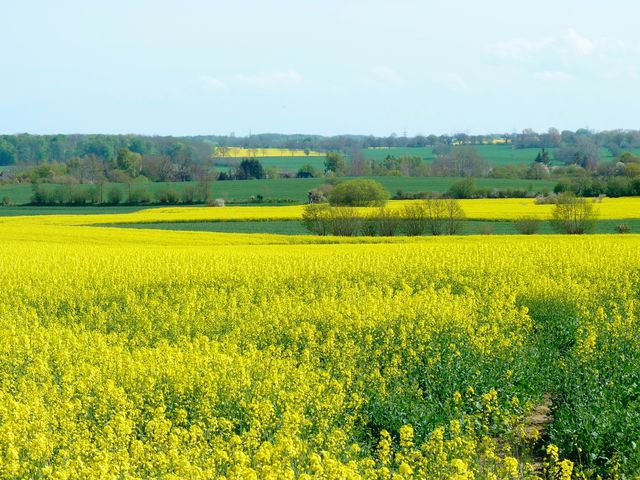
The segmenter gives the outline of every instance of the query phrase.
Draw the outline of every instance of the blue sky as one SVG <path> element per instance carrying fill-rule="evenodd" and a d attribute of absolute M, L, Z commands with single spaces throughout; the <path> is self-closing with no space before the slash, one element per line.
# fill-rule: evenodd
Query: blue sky
<path fill-rule="evenodd" d="M 128 133 L 184 135 L 273 132 L 335 134 L 469 133 L 508 132 L 525 128 L 595 129 L 640 128 L 640 31 L 637 27 L 640 3 L 630 0 L 540 0 L 536 2 L 495 1 L 329 0 L 266 1 L 134 0 L 89 1 L 0 0 L 3 21 L 0 30 L 0 133 Z"/>

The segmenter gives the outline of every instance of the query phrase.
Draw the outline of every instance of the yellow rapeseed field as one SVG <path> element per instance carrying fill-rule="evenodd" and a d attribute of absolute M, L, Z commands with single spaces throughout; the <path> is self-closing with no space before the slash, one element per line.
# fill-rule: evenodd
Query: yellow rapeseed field
<path fill-rule="evenodd" d="M 310 150 L 306 151 L 302 149 L 270 148 L 254 148 L 232 147 L 214 147 L 213 157 L 234 158 L 261 157 L 276 157 L 299 156 L 309 156 L 314 157 L 325 156 L 325 153 Z"/>
<path fill-rule="evenodd" d="M 58 215 L 38 218 L 38 224 L 73 225 L 90 225 L 110 223 L 139 223 L 259 220 L 292 220 L 302 218 L 304 205 L 291 205 L 289 206 L 240 206 L 218 207 L 170 207 L 148 208 L 137 212 L 124 214 L 78 215 Z M 472 199 L 474 200 L 459 200 L 468 220 L 513 220 L 526 215 L 542 219 L 550 219 L 554 205 L 537 205 L 534 199 Z M 640 197 L 626 197 L 622 198 L 606 198 L 594 205 L 599 219 L 627 219 L 640 218 Z M 392 210 L 401 210 L 407 205 L 421 200 L 390 201 L 387 206 Z M 30 220 L 22 220 L 9 217 L 0 217 L 0 223 L 30 222 Z M 377 208 L 358 208 L 361 213 L 375 213 Z"/>
<path fill-rule="evenodd" d="M 297 218 L 299 207 L 154 208 L 127 215 L 72 215 L 0 218 L 0 478 L 93 479 L 153 478 L 174 479 L 410 479 L 490 479 L 632 477 L 640 466 L 633 442 L 640 432 L 638 413 L 640 358 L 640 235 L 462 237 L 378 240 L 389 243 L 367 244 L 365 238 L 345 239 L 104 228 L 99 223 L 245 218 Z M 503 202 L 465 201 L 468 217 L 513 218 L 523 209 L 546 216 L 548 209 L 524 200 Z M 606 200 L 600 206 L 602 213 L 617 218 L 639 205 L 633 200 Z M 531 422 L 531 412 L 546 400 L 553 403 L 553 415 L 543 427 Z"/>

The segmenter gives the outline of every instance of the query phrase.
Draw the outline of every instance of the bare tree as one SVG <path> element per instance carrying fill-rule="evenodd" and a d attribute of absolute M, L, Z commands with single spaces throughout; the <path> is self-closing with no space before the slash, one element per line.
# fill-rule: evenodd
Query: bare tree
<path fill-rule="evenodd" d="M 458 201 L 454 199 L 447 199 L 436 197 L 437 198 L 426 199 L 425 204 L 428 230 L 434 235 L 453 235 L 460 233 L 465 216 L 464 212 L 461 207 Z"/>
<path fill-rule="evenodd" d="M 569 193 L 562 193 L 557 199 L 553 212 L 551 222 L 552 226 L 557 232 L 571 234 L 582 234 L 592 232 L 595 228 L 597 221 L 597 211 L 595 210 L 593 202 L 589 199 L 577 197 Z"/>
<path fill-rule="evenodd" d="M 425 204 L 421 203 L 413 203 L 404 207 L 402 214 L 404 225 L 405 234 L 409 236 L 418 236 L 423 235 L 427 228 L 428 224 L 428 210 Z"/>
<path fill-rule="evenodd" d="M 458 201 L 454 199 L 445 199 L 445 233 L 449 235 L 455 235 L 461 233 L 465 216 L 465 214 Z"/>
<path fill-rule="evenodd" d="M 489 170 L 488 164 L 475 148 L 470 146 L 456 146 L 448 154 L 436 157 L 432 164 L 432 172 L 437 175 L 446 176 L 482 176 L 487 174 Z"/>
<path fill-rule="evenodd" d="M 356 208 L 352 207 L 330 207 L 331 233 L 338 236 L 352 236 L 357 235 L 361 228 L 362 222 L 362 218 Z"/>
<path fill-rule="evenodd" d="M 394 236 L 397 232 L 400 225 L 400 217 L 397 213 L 392 211 L 386 207 L 382 207 L 379 211 L 377 218 L 378 230 L 381 236 Z"/>

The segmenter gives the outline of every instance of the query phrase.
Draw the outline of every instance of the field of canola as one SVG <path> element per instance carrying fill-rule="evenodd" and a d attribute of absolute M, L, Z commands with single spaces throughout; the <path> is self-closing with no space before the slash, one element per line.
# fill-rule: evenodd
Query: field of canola
<path fill-rule="evenodd" d="M 173 479 L 226 478 L 509 479 L 532 478 L 636 478 L 640 470 L 640 236 L 564 236 L 390 239 L 380 244 L 313 244 L 319 237 L 152 231 L 79 226 L 109 221 L 97 215 L 0 218 L 0 478 L 162 478 Z M 537 432 L 530 413 L 544 401 L 552 406 L 547 432 Z M 182 216 L 212 211 L 227 215 L 230 209 L 182 209 Z M 163 215 L 157 209 L 117 217 Z"/>
<path fill-rule="evenodd" d="M 93 225 L 115 223 L 195 222 L 204 221 L 298 220 L 302 218 L 304 205 L 290 205 L 288 206 L 233 206 L 221 208 L 209 207 L 169 207 L 149 208 L 126 214 L 60 215 L 37 219 L 38 225 Z M 514 220 L 524 216 L 534 217 L 542 220 L 551 218 L 553 205 L 537 205 L 534 199 L 475 199 L 471 200 L 458 200 L 468 220 Z M 594 204 L 599 220 L 640 218 L 640 197 L 626 197 L 622 198 L 605 198 L 602 202 Z M 401 210 L 406 206 L 420 201 L 407 200 L 388 202 L 387 207 L 392 210 Z M 0 217 L 0 224 L 7 223 L 13 225 L 23 223 L 29 225 L 33 222 L 28 219 L 23 220 Z M 359 208 L 362 213 L 376 213 L 378 208 Z"/>

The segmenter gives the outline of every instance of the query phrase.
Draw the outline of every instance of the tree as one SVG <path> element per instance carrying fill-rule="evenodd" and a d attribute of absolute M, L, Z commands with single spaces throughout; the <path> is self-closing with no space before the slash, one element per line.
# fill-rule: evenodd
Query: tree
<path fill-rule="evenodd" d="M 584 198 L 578 198 L 574 194 L 565 192 L 558 196 L 553 212 L 551 222 L 552 226 L 557 232 L 571 234 L 582 234 L 592 232 L 595 228 L 597 220 L 597 214 L 592 201 Z"/>
<path fill-rule="evenodd" d="M 532 216 L 521 216 L 514 221 L 514 225 L 518 233 L 525 235 L 531 235 L 537 233 L 539 229 L 540 225 L 540 220 Z"/>
<path fill-rule="evenodd" d="M 448 189 L 447 196 L 452 198 L 463 199 L 469 199 L 474 197 L 476 193 L 477 189 L 473 178 L 466 178 L 466 179 L 456 182 Z"/>
<path fill-rule="evenodd" d="M 141 169 L 142 167 L 141 154 L 130 151 L 127 147 L 119 149 L 116 159 L 116 163 L 118 168 L 126 172 L 130 177 L 134 178 L 140 175 Z"/>
<path fill-rule="evenodd" d="M 432 170 L 434 174 L 444 176 L 482 176 L 489 172 L 489 167 L 487 163 L 475 148 L 470 146 L 455 146 L 448 155 L 437 156 L 432 165 Z"/>
<path fill-rule="evenodd" d="M 536 164 L 537 163 L 541 163 L 547 165 L 550 163 L 550 157 L 548 151 L 546 151 L 544 147 L 542 149 L 537 155 L 535 159 Z"/>
<path fill-rule="evenodd" d="M 195 153 L 191 147 L 181 142 L 176 142 L 168 148 L 167 152 L 172 161 L 177 167 L 177 176 L 180 181 L 187 181 L 191 179 L 191 169 L 194 162 Z"/>
<path fill-rule="evenodd" d="M 332 235 L 343 236 L 354 236 L 359 232 L 362 224 L 362 219 L 356 208 L 342 206 L 330 208 L 330 226 Z"/>
<path fill-rule="evenodd" d="M 92 155 L 105 159 L 111 159 L 114 157 L 113 152 L 115 151 L 113 143 L 109 137 L 104 135 L 92 135 L 85 139 L 80 147 L 80 152 L 78 152 L 81 156 Z"/>
<path fill-rule="evenodd" d="M 574 136 L 574 143 L 569 145 L 564 145 L 554 151 L 554 155 L 557 160 L 569 165 L 574 164 L 586 169 L 587 170 L 594 170 L 597 166 L 599 159 L 599 147 L 591 137 L 585 136 Z"/>
<path fill-rule="evenodd" d="M 204 174 L 199 181 L 195 192 L 199 200 L 203 203 L 208 204 L 211 199 L 211 185 L 215 177 L 215 172 Z"/>
<path fill-rule="evenodd" d="M 129 184 L 129 191 L 128 202 L 133 205 L 138 204 L 144 204 L 151 203 L 151 199 L 152 200 L 150 191 L 143 187 L 138 187 L 132 190 L 131 188 L 131 184 Z"/>
<path fill-rule="evenodd" d="M 154 181 L 166 182 L 171 180 L 173 176 L 174 168 L 169 157 L 166 155 L 142 155 L 142 166 L 141 173 L 147 177 Z"/>
<path fill-rule="evenodd" d="M 328 235 L 330 232 L 330 207 L 325 204 L 308 204 L 303 208 L 302 221 L 303 225 L 312 233 L 320 235 Z"/>
<path fill-rule="evenodd" d="M 413 203 L 405 206 L 402 212 L 402 216 L 404 223 L 405 234 L 409 236 L 418 236 L 423 235 L 427 227 L 428 213 L 425 203 Z"/>
<path fill-rule="evenodd" d="M 356 177 L 359 176 L 366 176 L 371 175 L 372 171 L 370 164 L 364 156 L 360 148 L 350 148 L 348 153 L 349 157 L 348 175 Z"/>
<path fill-rule="evenodd" d="M 444 230 L 447 235 L 455 235 L 460 233 L 462 229 L 464 218 L 465 220 L 465 214 L 458 201 L 454 199 L 444 199 L 445 209 L 445 215 Z"/>
<path fill-rule="evenodd" d="M 378 227 L 377 229 L 381 236 L 394 236 L 396 233 L 400 225 L 400 216 L 395 212 L 386 207 L 381 207 L 376 218 Z"/>
<path fill-rule="evenodd" d="M 425 207 L 427 223 L 428 228 L 433 235 L 440 235 L 444 234 L 453 235 L 460 232 L 465 215 L 460 205 L 456 200 L 436 197 L 425 200 Z"/>
<path fill-rule="evenodd" d="M 16 163 L 17 157 L 17 151 L 14 145 L 5 140 L 0 138 L 0 165 L 12 165 Z"/>
<path fill-rule="evenodd" d="M 324 163 L 325 167 L 325 172 L 332 172 L 339 176 L 344 172 L 346 163 L 344 157 L 341 153 L 337 152 L 329 152 L 326 156 Z"/>
<path fill-rule="evenodd" d="M 318 171 L 313 165 L 309 164 L 304 164 L 306 165 L 301 166 L 298 171 L 296 175 L 297 178 L 312 178 L 320 176 L 321 172 Z"/>
<path fill-rule="evenodd" d="M 334 187 L 329 194 L 328 198 L 331 205 L 348 206 L 383 206 L 391 196 L 381 183 L 372 180 L 356 179 L 343 182 Z"/>
<path fill-rule="evenodd" d="M 118 187 L 114 186 L 108 191 L 107 196 L 107 202 L 112 205 L 117 205 L 121 203 L 123 196 L 122 190 Z"/>
<path fill-rule="evenodd" d="M 265 171 L 261 163 L 258 159 L 254 158 L 246 158 L 241 161 L 240 165 L 236 168 L 236 178 L 241 180 L 254 179 L 262 179 L 266 177 Z"/>

